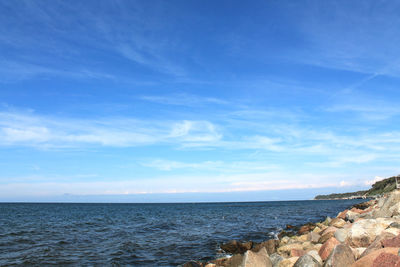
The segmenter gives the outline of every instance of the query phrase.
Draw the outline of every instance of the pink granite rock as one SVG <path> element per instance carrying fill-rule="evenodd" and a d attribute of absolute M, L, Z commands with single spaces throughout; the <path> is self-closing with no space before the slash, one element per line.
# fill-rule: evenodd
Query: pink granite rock
<path fill-rule="evenodd" d="M 340 244 L 340 243 L 336 238 L 332 237 L 330 239 L 323 244 L 319 251 L 319 254 L 322 259 L 322 260 L 326 260 L 329 256 L 332 251 L 336 245 Z"/>

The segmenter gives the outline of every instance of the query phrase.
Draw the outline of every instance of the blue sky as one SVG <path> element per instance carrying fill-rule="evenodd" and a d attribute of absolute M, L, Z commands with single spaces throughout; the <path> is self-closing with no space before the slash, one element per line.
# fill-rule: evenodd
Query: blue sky
<path fill-rule="evenodd" d="M 308 199 L 319 193 L 340 192 L 366 188 L 377 178 L 400 174 L 400 142 L 400 45 L 400 4 L 392 1 L 180 1 L 0 1 L 0 201 L 207 201 Z"/>

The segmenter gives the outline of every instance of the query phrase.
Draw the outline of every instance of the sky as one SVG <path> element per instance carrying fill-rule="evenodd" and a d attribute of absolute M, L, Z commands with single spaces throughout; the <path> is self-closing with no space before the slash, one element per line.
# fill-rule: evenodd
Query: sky
<path fill-rule="evenodd" d="M 374 181 L 400 173 L 400 15 L 400 2 L 368 0 L 362 1 L 222 1 L 207 0 L 135 1 L 97 1 L 22 0 L 0 2 L 0 201 L 62 201 L 161 202 L 282 200 L 309 199 L 320 193 L 345 192 L 369 188 Z"/>

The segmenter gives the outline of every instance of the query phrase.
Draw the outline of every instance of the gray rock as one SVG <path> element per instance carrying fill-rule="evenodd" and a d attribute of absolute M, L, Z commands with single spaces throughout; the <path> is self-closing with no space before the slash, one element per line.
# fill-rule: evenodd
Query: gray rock
<path fill-rule="evenodd" d="M 345 229 L 341 228 L 343 229 L 338 229 L 334 234 L 334 236 L 338 241 L 342 243 L 346 241 L 347 235 L 349 231 L 349 229 Z"/>
<path fill-rule="evenodd" d="M 309 242 L 310 240 L 313 243 L 318 243 L 318 240 L 322 237 L 317 233 L 313 232 L 309 232 L 308 235 Z"/>
<path fill-rule="evenodd" d="M 271 261 L 273 267 L 278 267 L 280 262 L 284 259 L 283 257 L 276 253 L 274 253 L 269 256 L 269 257 Z"/>
<path fill-rule="evenodd" d="M 320 263 L 310 255 L 306 254 L 306 255 L 301 256 L 296 262 L 293 267 L 321 267 Z"/>
<path fill-rule="evenodd" d="M 324 265 L 324 267 L 339 267 L 350 266 L 355 262 L 355 258 L 353 253 L 350 247 L 344 244 L 340 244 L 336 246 L 335 247 L 327 259 Z"/>
<path fill-rule="evenodd" d="M 321 266 L 323 263 L 323 262 L 317 250 L 310 250 L 312 251 L 308 251 L 307 254 L 313 257 L 316 261 L 320 263 Z"/>

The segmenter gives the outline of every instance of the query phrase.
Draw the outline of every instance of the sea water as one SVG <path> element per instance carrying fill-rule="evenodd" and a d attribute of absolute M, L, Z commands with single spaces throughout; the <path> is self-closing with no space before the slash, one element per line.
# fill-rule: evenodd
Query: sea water
<path fill-rule="evenodd" d="M 273 238 L 288 224 L 296 225 L 323 220 L 327 216 L 335 216 L 340 212 L 361 200 L 322 200 L 320 201 L 287 201 L 265 202 L 156 204 L 88 204 L 56 203 L 0 203 L 0 266 L 26 265 L 27 266 L 43 265 L 82 266 L 177 266 L 191 260 L 210 260 L 224 255 L 218 246 L 222 243 L 234 239 L 242 241 L 262 241 Z"/>

